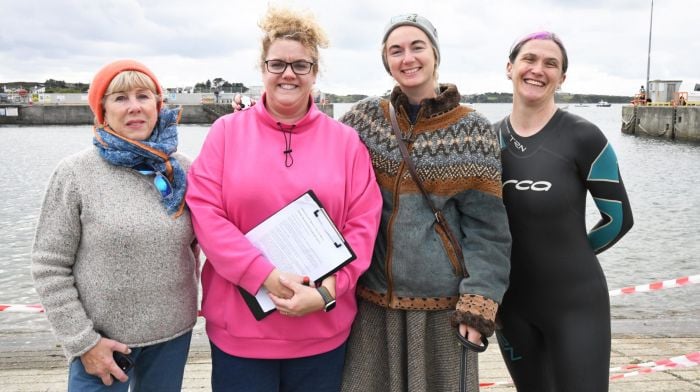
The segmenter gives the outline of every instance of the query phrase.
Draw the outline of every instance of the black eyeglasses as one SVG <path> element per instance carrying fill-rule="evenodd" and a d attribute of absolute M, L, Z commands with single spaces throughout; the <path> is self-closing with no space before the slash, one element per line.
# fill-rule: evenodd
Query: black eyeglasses
<path fill-rule="evenodd" d="M 169 198 L 173 193 L 173 189 L 171 183 L 163 173 L 155 170 L 154 168 L 149 165 L 145 164 L 139 164 L 133 168 L 143 175 L 154 175 L 153 185 L 159 193 L 163 199 Z"/>
<path fill-rule="evenodd" d="M 314 64 L 315 63 L 302 60 L 297 61 L 289 63 L 281 60 L 266 60 L 265 63 L 268 72 L 275 74 L 280 74 L 284 73 L 288 66 L 291 66 L 292 71 L 297 75 L 305 75 L 310 73 Z"/>

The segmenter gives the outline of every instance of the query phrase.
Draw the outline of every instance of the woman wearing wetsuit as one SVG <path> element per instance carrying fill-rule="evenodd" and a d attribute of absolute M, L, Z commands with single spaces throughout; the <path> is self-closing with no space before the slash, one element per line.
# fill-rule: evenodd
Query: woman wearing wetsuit
<path fill-rule="evenodd" d="M 568 60 L 565 48 L 557 36 L 547 31 L 528 35 L 516 43 L 510 51 L 507 73 L 513 84 L 513 112 L 493 126 L 500 131 L 503 148 L 503 195 L 513 240 L 511 263 L 510 285 L 498 314 L 502 328 L 497 333 L 501 351 L 518 391 L 608 391 L 611 335 L 609 295 L 604 275 L 596 256 L 619 240 L 632 226 L 632 213 L 619 171 L 614 151 L 598 127 L 582 118 L 557 108 L 554 99 L 555 92 L 565 80 Z M 591 194 L 601 214 L 601 220 L 587 234 L 585 222 L 586 192 Z"/>

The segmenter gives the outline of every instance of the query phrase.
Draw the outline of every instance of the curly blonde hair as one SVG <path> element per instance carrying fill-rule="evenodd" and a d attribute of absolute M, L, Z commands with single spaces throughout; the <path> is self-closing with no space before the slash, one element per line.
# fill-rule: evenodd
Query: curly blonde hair
<path fill-rule="evenodd" d="M 308 11 L 304 12 L 300 12 L 284 8 L 271 7 L 258 24 L 264 34 L 262 41 L 262 45 L 259 65 L 263 70 L 269 48 L 274 41 L 278 39 L 284 39 L 293 40 L 299 42 L 310 51 L 313 63 L 313 70 L 314 74 L 318 74 L 319 48 L 327 48 L 329 44 L 325 31 L 320 27 L 312 13 Z"/>

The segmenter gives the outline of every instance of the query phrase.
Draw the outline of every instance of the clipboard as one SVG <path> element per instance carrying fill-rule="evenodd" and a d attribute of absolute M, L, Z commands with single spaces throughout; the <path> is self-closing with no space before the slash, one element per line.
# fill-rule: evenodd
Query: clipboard
<path fill-rule="evenodd" d="M 278 268 L 309 277 L 317 284 L 349 263 L 356 259 L 356 255 L 327 213 L 319 199 L 312 190 L 308 190 L 245 234 L 254 246 L 259 249 L 264 256 Z M 257 320 L 261 320 L 274 311 L 275 307 L 267 295 L 267 291 L 262 287 L 255 296 L 242 288 L 238 287 L 243 298 Z"/>

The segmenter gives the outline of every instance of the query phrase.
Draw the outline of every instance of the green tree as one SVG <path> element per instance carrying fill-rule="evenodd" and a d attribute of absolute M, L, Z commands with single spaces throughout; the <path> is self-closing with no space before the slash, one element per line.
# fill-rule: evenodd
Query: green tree
<path fill-rule="evenodd" d="M 214 79 L 213 80 L 213 86 L 216 88 L 218 88 L 222 86 L 222 85 L 227 82 L 222 78 L 218 77 Z"/>
<path fill-rule="evenodd" d="M 250 90 L 247 88 L 244 84 L 239 82 L 234 82 L 236 83 L 231 83 L 232 91 L 233 92 L 244 93 Z"/>

